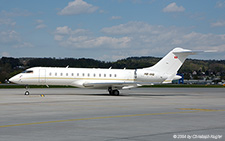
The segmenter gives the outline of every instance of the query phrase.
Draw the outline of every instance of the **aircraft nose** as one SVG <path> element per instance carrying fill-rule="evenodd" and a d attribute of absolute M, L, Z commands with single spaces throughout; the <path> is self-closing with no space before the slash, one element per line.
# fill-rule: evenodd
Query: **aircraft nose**
<path fill-rule="evenodd" d="M 11 77 L 9 80 L 10 82 L 15 83 L 15 77 Z"/>
<path fill-rule="evenodd" d="M 9 80 L 11 83 L 18 83 L 19 79 L 17 74 L 16 76 L 11 77 Z"/>

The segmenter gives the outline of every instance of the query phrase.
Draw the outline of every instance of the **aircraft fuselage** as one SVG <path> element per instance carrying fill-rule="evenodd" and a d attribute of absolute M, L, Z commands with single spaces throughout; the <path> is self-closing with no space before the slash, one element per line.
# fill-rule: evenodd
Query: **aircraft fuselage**
<path fill-rule="evenodd" d="M 82 88 L 105 88 L 110 86 L 110 84 L 118 83 L 118 85 L 121 84 L 125 84 L 121 86 L 131 85 L 135 82 L 162 82 L 169 76 L 162 76 L 164 75 L 153 71 L 152 71 L 141 69 L 131 70 L 133 69 L 107 69 L 85 68 L 63 68 L 43 67 L 36 67 L 28 69 L 27 70 L 11 78 L 10 81 L 15 83 L 27 85 L 61 85 L 74 86 Z"/>

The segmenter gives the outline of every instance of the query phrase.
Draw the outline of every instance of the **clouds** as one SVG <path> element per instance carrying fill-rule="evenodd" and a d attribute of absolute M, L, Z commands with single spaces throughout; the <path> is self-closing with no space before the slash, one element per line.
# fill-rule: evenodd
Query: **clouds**
<path fill-rule="evenodd" d="M 218 21 L 214 23 L 211 23 L 211 26 L 214 27 L 221 27 L 225 26 L 225 20 L 221 21 Z"/>
<path fill-rule="evenodd" d="M 185 10 L 186 9 L 182 6 L 176 6 L 178 5 L 174 2 L 166 6 L 163 10 L 163 12 L 184 12 Z"/>
<path fill-rule="evenodd" d="M 101 32 L 106 35 L 98 37 L 91 36 L 93 34 L 87 34 L 91 32 L 84 29 L 77 29 L 73 30 L 67 26 L 61 27 L 57 27 L 55 31 L 55 39 L 61 46 L 65 47 L 93 49 L 94 47 L 95 49 L 102 48 L 112 50 L 117 48 L 117 51 L 112 57 L 118 54 L 120 54 L 116 56 L 139 56 L 155 54 L 163 54 L 167 52 L 173 48 L 178 46 L 195 50 L 201 49 L 202 50 L 211 49 L 215 49 L 222 52 L 225 52 L 225 34 L 218 35 L 214 34 L 204 34 L 187 30 L 185 28 L 171 27 L 167 27 L 160 25 L 151 25 L 147 23 L 134 21 L 135 22 L 129 22 L 124 24 L 120 24 L 115 26 L 102 28 Z M 106 53 L 105 56 L 110 57 Z"/>
<path fill-rule="evenodd" d="M 131 39 L 128 37 L 117 38 L 113 37 L 104 36 L 96 37 L 92 36 L 90 31 L 83 29 L 77 29 L 73 30 L 67 26 L 62 26 L 64 27 L 57 27 L 54 34 L 54 39 L 58 42 L 60 46 L 66 47 L 79 48 L 125 48 L 129 47 L 128 45 Z"/>
<path fill-rule="evenodd" d="M 149 53 L 150 51 L 153 52 L 152 49 L 161 50 L 163 48 L 170 48 L 175 46 L 173 45 L 172 44 L 172 40 L 180 36 L 184 30 L 180 28 L 172 27 L 166 27 L 159 25 L 151 25 L 147 23 L 143 22 L 139 22 L 135 21 L 136 22 L 130 22 L 123 24 L 122 24 L 115 26 L 104 28 L 100 31 L 108 35 L 115 36 L 128 36 L 132 39 L 130 48 L 137 50 L 143 49 L 144 51 L 142 53 L 146 52 L 146 50 L 147 49 Z"/>
<path fill-rule="evenodd" d="M 1 56 L 4 57 L 9 57 L 11 55 L 7 52 L 1 52 Z"/>
<path fill-rule="evenodd" d="M 94 5 L 89 4 L 86 2 L 82 0 L 76 0 L 72 2 L 67 3 L 69 4 L 59 12 L 58 11 L 58 15 L 71 15 L 84 14 L 91 13 L 95 12 L 98 8 L 97 6 L 92 6 Z"/>
<path fill-rule="evenodd" d="M 216 3 L 216 7 L 219 8 L 224 8 L 225 6 L 225 1 L 219 1 Z"/>
<path fill-rule="evenodd" d="M 36 27 L 34 28 L 38 29 L 42 29 L 47 27 L 44 23 L 44 21 L 39 19 L 37 20 L 36 21 Z"/>
<path fill-rule="evenodd" d="M 73 30 L 67 26 L 62 26 L 64 27 L 57 27 L 54 33 L 55 37 L 55 40 L 59 41 L 63 40 L 64 36 L 66 39 L 66 37 L 77 36 L 84 36 L 88 34 L 89 34 L 91 33 L 87 30 L 83 29 L 79 29 Z"/>
<path fill-rule="evenodd" d="M 2 25 L 11 26 L 15 26 L 16 24 L 17 23 L 8 18 L 3 18 L 1 19 L 0 20 L 0 27 Z"/>
<path fill-rule="evenodd" d="M 140 33 L 142 34 L 152 32 L 154 33 L 156 31 L 152 31 L 154 30 L 152 25 L 150 25 L 144 22 L 134 22 L 132 21 L 125 24 L 122 24 L 115 26 L 103 28 L 101 31 L 104 33 L 111 35 L 119 35 L 128 34 L 126 35 L 131 34 L 136 34 Z"/>
<path fill-rule="evenodd" d="M 16 9 L 12 9 L 14 10 L 8 11 L 2 10 L 0 13 L 0 48 L 17 48 L 30 47 L 34 47 L 33 44 L 30 43 L 23 40 L 21 36 L 21 34 L 16 31 L 17 23 L 18 22 L 15 22 L 13 18 L 20 17 L 26 17 L 31 15 L 31 12 L 29 12 L 26 10 Z M 5 56 L 9 55 L 9 53 L 3 52 L 4 57 Z"/>
<path fill-rule="evenodd" d="M 21 39 L 20 34 L 13 30 L 9 30 L 7 31 L 0 31 L 0 46 L 6 46 L 4 45 L 10 46 L 14 48 L 29 47 L 33 47 L 33 45 L 31 43 L 25 42 Z"/>
<path fill-rule="evenodd" d="M 111 20 L 118 20 L 123 18 L 120 16 L 113 16 L 112 15 Z"/>
<path fill-rule="evenodd" d="M 20 40 L 19 36 L 17 32 L 13 30 L 10 31 L 10 30 L 6 31 L 1 31 L 0 34 L 0 43 L 5 43 L 3 44 L 10 43 L 14 43 L 19 41 Z"/>
<path fill-rule="evenodd" d="M 25 17 L 33 15 L 32 14 L 32 13 L 26 10 L 21 9 L 17 8 L 15 8 L 10 11 L 3 10 L 0 12 L 0 16 L 9 17 Z"/>
<path fill-rule="evenodd" d="M 208 49 L 213 49 L 218 51 L 225 52 L 225 34 L 218 35 L 214 34 L 204 34 L 195 32 L 191 32 L 183 35 L 178 38 L 177 39 L 181 42 L 178 42 L 178 44 L 182 44 L 191 47 L 189 48 L 205 50 Z M 175 43 L 174 43 L 175 45 L 177 44 Z"/>
<path fill-rule="evenodd" d="M 223 32 L 225 24 L 224 14 L 224 1 L 220 0 L 216 1 L 206 1 L 203 7 L 197 7 L 201 2 L 191 1 L 188 3 L 183 1 L 175 0 L 171 2 L 140 0 L 113 0 L 109 1 L 89 0 L 74 0 L 53 2 L 40 0 L 40 1 L 29 3 L 23 0 L 21 0 L 17 10 L 9 2 L 2 3 L 2 10 L 0 10 L 0 46 L 1 52 L 7 52 L 12 55 L 17 55 L 20 50 L 22 55 L 23 53 L 32 56 L 38 56 L 41 54 L 49 56 L 62 57 L 68 56 L 77 57 L 89 57 L 97 59 L 102 59 L 113 60 L 130 56 L 141 56 L 145 55 L 162 56 L 173 48 L 179 46 L 192 49 L 219 49 L 222 53 L 225 45 Z M 43 50 L 54 50 L 48 51 L 42 54 Z M 33 47 L 32 49 L 28 48 L 20 49 L 24 47 Z"/>

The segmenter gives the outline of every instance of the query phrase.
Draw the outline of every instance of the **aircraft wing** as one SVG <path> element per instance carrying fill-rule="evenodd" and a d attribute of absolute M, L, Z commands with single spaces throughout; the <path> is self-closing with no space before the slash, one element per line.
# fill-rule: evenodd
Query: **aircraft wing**
<path fill-rule="evenodd" d="M 114 89 L 128 89 L 136 87 L 141 86 L 141 85 L 134 82 L 84 82 L 83 85 L 84 87 L 89 88 L 105 88 L 112 87 Z"/>

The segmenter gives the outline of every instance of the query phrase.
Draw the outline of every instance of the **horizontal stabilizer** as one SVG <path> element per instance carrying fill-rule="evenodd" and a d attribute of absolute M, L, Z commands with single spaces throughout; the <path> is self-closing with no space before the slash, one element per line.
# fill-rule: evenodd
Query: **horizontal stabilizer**
<path fill-rule="evenodd" d="M 194 55 L 201 53 L 206 53 L 217 52 L 217 50 L 204 50 L 206 51 L 200 50 L 185 50 L 183 51 L 175 51 L 172 53 L 177 54 L 181 54 Z"/>

